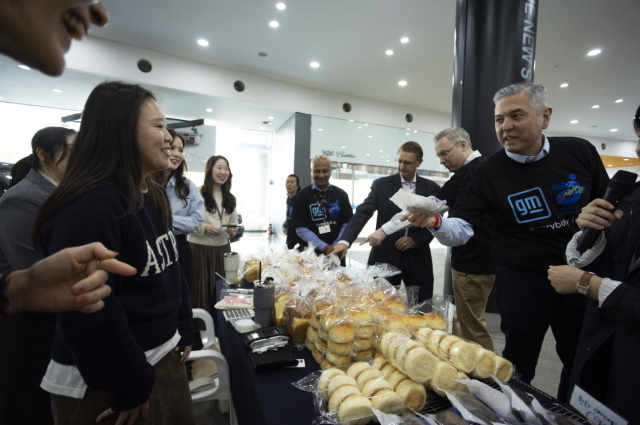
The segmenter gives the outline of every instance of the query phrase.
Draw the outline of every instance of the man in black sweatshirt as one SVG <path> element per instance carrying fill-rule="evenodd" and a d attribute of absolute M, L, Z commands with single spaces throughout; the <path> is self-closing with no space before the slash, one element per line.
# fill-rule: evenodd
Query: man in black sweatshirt
<path fill-rule="evenodd" d="M 478 343 L 488 350 L 494 351 L 493 341 L 486 327 L 485 312 L 487 301 L 493 287 L 495 278 L 495 263 L 491 254 L 491 240 L 489 230 L 485 222 L 474 224 L 474 236 L 464 245 L 453 247 L 451 256 L 453 288 L 456 306 L 456 311 L 453 321 L 453 334 Z M 449 128 L 438 133 L 434 137 L 436 155 L 442 165 L 455 174 L 433 195 L 439 199 L 446 200 L 451 212 L 456 212 L 458 194 L 465 178 L 469 173 L 482 163 L 483 159 L 480 152 L 473 150 L 469 134 L 463 128 Z"/>
<path fill-rule="evenodd" d="M 555 292 L 547 278 L 548 266 L 565 264 L 564 251 L 569 240 L 578 229 L 575 220 L 581 209 L 593 199 L 602 197 L 608 183 L 608 177 L 595 147 L 585 140 L 571 137 L 547 137 L 541 132 L 548 127 L 552 109 L 547 105 L 546 92 L 543 86 L 530 83 L 518 83 L 499 90 L 494 97 L 496 135 L 504 149 L 492 155 L 472 171 L 464 181 L 457 202 L 457 209 L 447 218 L 427 217 L 423 214 L 415 214 L 408 220 L 419 226 L 431 228 L 434 235 L 443 244 L 454 246 L 465 244 L 473 234 L 475 226 L 485 220 L 491 233 L 493 256 L 496 263 L 497 303 L 506 344 L 502 355 L 512 361 L 525 382 L 532 381 L 545 334 L 550 326 L 556 340 L 556 350 L 563 364 L 558 396 L 560 400 L 567 400 L 569 379 L 586 305 L 586 298 L 580 294 L 562 295 Z"/>

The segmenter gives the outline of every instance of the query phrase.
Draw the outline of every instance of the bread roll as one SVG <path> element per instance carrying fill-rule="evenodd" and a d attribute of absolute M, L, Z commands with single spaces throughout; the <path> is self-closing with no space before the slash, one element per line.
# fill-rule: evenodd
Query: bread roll
<path fill-rule="evenodd" d="M 456 383 L 453 389 L 465 392 L 469 392 L 467 385 L 457 382 Z M 457 380 L 462 380 L 469 379 L 469 378 L 465 373 L 458 371 L 457 378 Z"/>
<path fill-rule="evenodd" d="M 346 374 L 357 380 L 359 374 L 365 370 L 373 368 L 368 363 L 364 362 L 356 362 L 351 365 L 347 370 Z"/>
<path fill-rule="evenodd" d="M 348 397 L 343 401 L 338 410 L 338 420 L 344 425 L 364 425 L 368 424 L 373 416 L 372 405 L 368 398 L 361 395 L 355 395 Z"/>
<path fill-rule="evenodd" d="M 310 341 L 309 338 L 305 338 L 305 345 L 308 350 L 311 351 L 314 349 L 315 349 L 315 344 Z"/>
<path fill-rule="evenodd" d="M 397 295 L 392 295 L 392 296 L 383 301 L 382 305 L 390 310 L 395 313 L 399 314 L 403 314 L 406 312 L 406 308 L 403 298 Z"/>
<path fill-rule="evenodd" d="M 418 347 L 410 351 L 405 358 L 404 367 L 405 365 L 403 372 L 410 378 L 419 383 L 424 383 L 432 379 L 434 373 L 439 360 L 431 353 L 427 350 L 421 347 Z"/>
<path fill-rule="evenodd" d="M 388 363 L 386 359 L 381 355 L 377 355 L 374 360 L 371 366 L 376 369 L 380 370 L 381 369 Z"/>
<path fill-rule="evenodd" d="M 424 386 L 410 379 L 406 379 L 400 382 L 399 382 L 394 391 L 400 396 L 403 401 L 406 413 L 420 412 L 426 404 L 426 390 Z"/>
<path fill-rule="evenodd" d="M 400 395 L 394 391 L 390 389 L 387 389 L 376 392 L 372 397 L 371 400 L 373 407 L 385 413 L 392 414 L 399 414 L 404 413 L 405 405 Z"/>
<path fill-rule="evenodd" d="M 399 345 L 395 352 L 395 360 L 398 366 L 402 369 L 406 369 L 405 363 L 405 359 L 407 354 L 413 349 L 417 347 L 422 348 L 420 344 L 412 340 L 406 340 L 403 344 Z"/>
<path fill-rule="evenodd" d="M 406 330 L 406 328 L 404 320 L 403 315 L 397 314 L 390 314 L 383 319 L 380 324 L 385 330 L 395 332 L 402 331 Z"/>
<path fill-rule="evenodd" d="M 335 368 L 331 368 L 324 371 L 320 376 L 318 380 L 317 387 L 318 392 L 322 393 L 324 399 L 327 400 L 328 398 L 327 390 L 330 382 L 334 377 L 341 375 L 346 375 L 342 370 Z"/>
<path fill-rule="evenodd" d="M 456 336 L 448 334 L 441 339 L 439 345 L 440 350 L 443 354 L 445 356 L 445 360 L 449 360 L 449 350 L 452 345 L 456 342 L 460 341 L 460 338 Z"/>
<path fill-rule="evenodd" d="M 335 390 L 328 403 L 328 408 L 330 411 L 337 412 L 340 406 L 345 399 L 350 396 L 355 395 L 362 395 L 359 389 L 355 387 L 349 385 L 345 385 Z"/>
<path fill-rule="evenodd" d="M 445 317 L 438 313 L 434 312 L 430 312 L 423 315 L 426 322 L 426 326 L 435 329 L 442 330 L 446 329 L 447 325 L 447 321 L 446 321 Z"/>
<path fill-rule="evenodd" d="M 285 293 L 277 297 L 274 303 L 273 317 L 273 321 L 276 326 L 284 326 L 285 322 L 284 317 L 284 311 L 286 306 L 292 298 L 291 294 Z"/>
<path fill-rule="evenodd" d="M 356 325 L 355 330 L 355 336 L 356 338 L 367 339 L 373 336 L 373 326 L 371 325 Z"/>
<path fill-rule="evenodd" d="M 320 365 L 321 365 L 323 358 L 324 360 L 324 356 L 314 345 L 314 347 L 311 351 L 313 357 L 316 362 Z"/>
<path fill-rule="evenodd" d="M 318 337 L 318 330 L 310 326 L 307 329 L 307 338 L 311 343 L 315 343 L 316 338 Z"/>
<path fill-rule="evenodd" d="M 494 372 L 494 375 L 506 383 L 510 380 L 513 373 L 513 364 L 509 361 L 501 356 L 495 355 L 495 360 L 496 364 Z"/>
<path fill-rule="evenodd" d="M 338 355 L 346 356 L 350 355 L 353 350 L 354 346 L 354 342 L 350 341 L 345 343 L 338 343 L 328 339 L 327 344 L 327 350 L 332 352 Z"/>
<path fill-rule="evenodd" d="M 352 323 L 339 323 L 331 327 L 328 331 L 330 339 L 335 342 L 340 343 L 346 343 L 352 341 L 355 337 L 354 327 Z"/>
<path fill-rule="evenodd" d="M 403 320 L 406 326 L 412 328 L 418 329 L 426 326 L 426 321 L 423 315 L 419 313 L 413 313 L 411 314 L 407 314 L 403 316 Z"/>
<path fill-rule="evenodd" d="M 371 348 L 372 346 L 372 339 L 370 338 L 355 338 L 354 341 L 353 349 L 356 351 L 366 350 Z M 357 336 L 357 331 L 356 334 Z"/>
<path fill-rule="evenodd" d="M 495 371 L 496 367 L 496 355 L 492 352 L 485 349 L 477 345 L 476 358 L 476 366 L 472 374 L 477 377 L 487 379 Z"/>
<path fill-rule="evenodd" d="M 374 358 L 375 354 L 375 350 L 371 348 L 363 350 L 353 351 L 351 355 L 352 361 L 361 362 L 365 362 L 370 360 Z"/>
<path fill-rule="evenodd" d="M 334 392 L 339 388 L 343 386 L 348 385 L 352 386 L 356 388 L 359 388 L 355 380 L 351 377 L 344 374 L 336 375 L 330 379 L 327 388 L 327 393 L 329 400 Z"/>
<path fill-rule="evenodd" d="M 361 389 L 362 394 L 366 397 L 373 397 L 377 393 L 383 390 L 393 390 L 393 388 L 389 382 L 382 377 L 378 379 L 371 379 L 365 382 Z"/>
<path fill-rule="evenodd" d="M 320 364 L 321 369 L 323 369 L 323 370 L 335 367 L 336 365 L 327 360 L 327 358 L 323 356 L 321 361 Z"/>
<path fill-rule="evenodd" d="M 351 363 L 351 356 L 349 355 L 340 355 L 333 352 L 329 350 L 325 353 L 325 358 L 334 365 L 337 366 L 342 366 Z"/>
<path fill-rule="evenodd" d="M 388 363 L 380 369 L 380 370 L 385 378 L 386 380 L 394 372 L 398 370 L 398 369 L 391 364 L 389 363 Z"/>
<path fill-rule="evenodd" d="M 358 377 L 356 381 L 357 381 L 357 386 L 362 389 L 366 383 L 370 380 L 383 378 L 383 373 L 376 369 L 371 368 L 361 372 Z"/>
<path fill-rule="evenodd" d="M 450 346 L 448 353 L 451 364 L 459 370 L 465 373 L 470 373 L 475 368 L 476 362 L 476 356 L 477 350 L 475 345 L 460 339 Z"/>
<path fill-rule="evenodd" d="M 328 332 L 321 327 L 320 326 L 317 330 L 318 337 L 319 337 L 325 340 L 325 341 L 329 339 L 329 337 Z"/>
<path fill-rule="evenodd" d="M 319 322 L 318 321 L 318 317 L 316 314 L 312 314 L 309 319 L 309 322 L 310 326 L 317 330 L 320 326 Z"/>
<path fill-rule="evenodd" d="M 443 390 L 452 390 L 459 384 L 454 381 L 458 376 L 458 371 L 451 365 L 447 362 L 441 361 L 438 362 L 432 378 L 430 382 L 430 386 L 432 390 L 442 397 L 447 397 Z"/>
<path fill-rule="evenodd" d="M 318 338 L 316 338 L 315 345 L 316 349 L 321 353 L 324 355 L 326 354 L 327 350 L 327 342 L 323 339 L 318 336 Z"/>
<path fill-rule="evenodd" d="M 395 389 L 398 385 L 401 382 L 406 379 L 410 379 L 407 376 L 400 371 L 396 369 L 386 378 L 392 386 Z"/>

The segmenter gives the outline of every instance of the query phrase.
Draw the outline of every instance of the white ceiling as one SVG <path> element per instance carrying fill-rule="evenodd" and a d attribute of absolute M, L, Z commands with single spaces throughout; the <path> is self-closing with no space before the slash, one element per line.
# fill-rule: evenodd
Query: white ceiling
<path fill-rule="evenodd" d="M 283 0 L 287 7 L 283 12 L 276 9 L 277 0 L 135 0 L 107 0 L 112 22 L 107 28 L 93 30 L 92 35 L 135 46 L 304 86 L 447 113 L 451 112 L 455 0 Z M 630 121 L 640 101 L 640 56 L 637 45 L 640 35 L 640 0 L 542 0 L 539 4 L 536 82 L 546 84 L 554 111 L 550 130 L 554 132 L 626 140 L 636 140 Z M 68 72 L 60 79 L 51 79 L 32 72 L 19 70 L 8 58 L 0 60 L 0 101 L 73 107 L 83 104 L 88 91 L 103 77 Z M 277 128 L 292 111 L 273 111 L 245 104 L 191 94 L 162 91 L 167 115 L 188 118 L 202 116 L 202 107 L 213 107 L 215 112 L 210 118 L 223 125 L 256 129 L 268 115 L 277 116 L 272 128 Z M 587 58 L 586 53 L 595 47 L 603 50 L 599 56 Z M 211 44 L 204 49 L 196 44 L 198 38 L 206 38 Z M 64 90 L 63 96 L 49 91 L 55 86 Z M 281 25 L 275 30 L 267 24 L 276 19 Z M 315 59 L 321 66 L 314 70 L 308 64 Z M 408 44 L 399 43 L 402 36 L 411 38 Z M 397 83 L 402 78 L 409 83 L 400 88 Z M 387 48 L 395 51 L 393 56 L 384 55 Z M 558 88 L 563 82 L 570 83 L 567 89 Z M 267 57 L 259 57 L 257 52 L 267 52 Z M 571 119 L 577 119 L 579 124 L 568 124 Z M 624 103 L 613 103 L 621 97 Z"/>

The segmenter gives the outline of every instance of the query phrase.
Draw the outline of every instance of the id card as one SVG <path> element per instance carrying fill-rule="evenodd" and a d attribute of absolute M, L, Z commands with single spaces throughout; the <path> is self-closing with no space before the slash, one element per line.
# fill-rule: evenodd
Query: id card
<path fill-rule="evenodd" d="M 318 226 L 319 234 L 321 234 L 330 233 L 331 231 L 330 225 L 325 223 L 326 224 L 323 224 Z"/>

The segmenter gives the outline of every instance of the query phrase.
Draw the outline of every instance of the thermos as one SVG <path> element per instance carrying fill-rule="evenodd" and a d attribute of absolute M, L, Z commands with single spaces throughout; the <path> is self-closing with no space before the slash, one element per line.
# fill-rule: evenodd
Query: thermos
<path fill-rule="evenodd" d="M 230 282 L 233 283 L 236 278 L 238 274 L 239 264 L 239 255 L 235 252 L 224 253 L 224 261 L 225 279 Z"/>
<path fill-rule="evenodd" d="M 254 282 L 253 301 L 255 313 L 254 321 L 262 328 L 268 327 L 272 326 L 272 312 L 274 305 L 274 301 L 275 285 L 272 278 L 266 278 L 264 282 L 256 281 Z"/>

